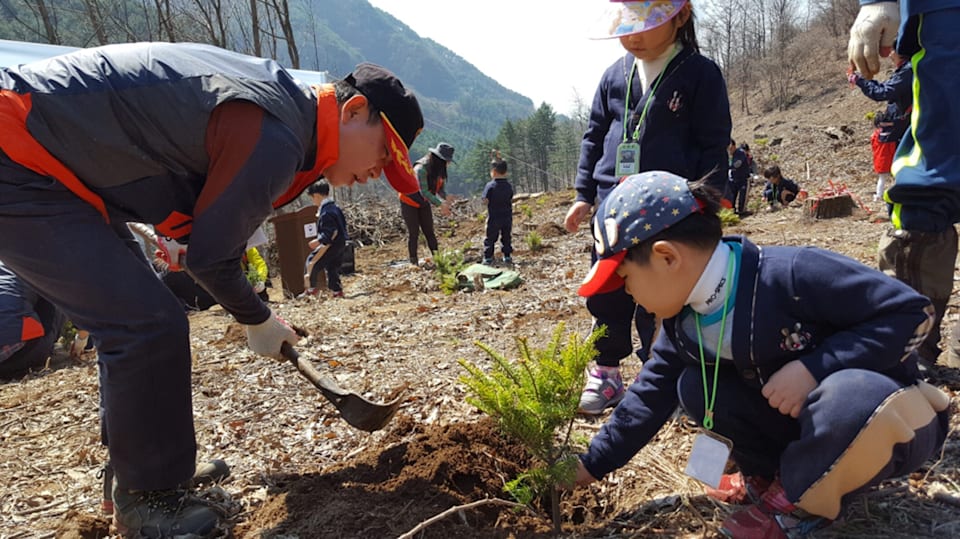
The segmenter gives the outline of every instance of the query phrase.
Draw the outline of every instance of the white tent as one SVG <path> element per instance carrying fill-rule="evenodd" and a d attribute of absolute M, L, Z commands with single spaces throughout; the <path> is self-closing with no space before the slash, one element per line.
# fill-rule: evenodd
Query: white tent
<path fill-rule="evenodd" d="M 78 49 L 73 47 L 5 40 L 0 40 L 0 67 L 4 67 L 18 65 L 48 58 L 73 51 Z M 328 74 L 324 72 L 290 69 L 286 69 L 289 73 L 302 82 L 308 84 L 323 84 L 328 82 L 329 78 Z"/>

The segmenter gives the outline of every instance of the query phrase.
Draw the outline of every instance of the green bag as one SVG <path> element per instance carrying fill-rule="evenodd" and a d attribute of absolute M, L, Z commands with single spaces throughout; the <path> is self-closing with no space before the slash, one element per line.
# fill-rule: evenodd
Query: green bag
<path fill-rule="evenodd" d="M 496 289 L 505 290 L 514 288 L 518 286 L 523 282 L 519 272 L 512 269 L 504 268 L 497 268 L 477 263 L 475 263 L 457 273 L 458 287 L 462 289 L 475 290 L 481 287 L 488 289 Z"/>

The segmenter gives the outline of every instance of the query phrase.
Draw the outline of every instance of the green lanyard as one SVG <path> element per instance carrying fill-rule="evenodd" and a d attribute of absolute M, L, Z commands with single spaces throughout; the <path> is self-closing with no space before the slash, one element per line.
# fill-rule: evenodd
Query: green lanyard
<path fill-rule="evenodd" d="M 732 280 L 736 254 L 732 251 L 728 260 L 727 279 L 727 290 L 725 295 L 720 325 L 720 330 L 717 344 L 712 386 L 712 396 L 708 388 L 708 382 L 703 347 L 699 313 L 693 312 L 696 325 L 704 393 L 705 411 L 703 425 L 707 430 L 712 430 L 714 424 L 713 419 L 713 413 L 717 392 L 717 385 L 721 351 L 725 329 L 725 322 L 728 309 L 728 302 L 733 285 Z"/>
<path fill-rule="evenodd" d="M 646 101 L 642 110 L 641 115 L 633 134 L 633 140 L 638 140 L 641 125 L 642 125 L 650 105 L 670 63 L 676 55 L 679 50 L 674 43 L 674 49 L 657 78 L 652 88 L 650 96 Z M 635 57 L 633 62 L 627 82 L 624 118 L 623 123 L 623 143 L 628 142 L 627 131 L 628 121 L 630 109 L 630 101 L 632 85 L 632 80 L 637 68 L 637 61 Z"/>

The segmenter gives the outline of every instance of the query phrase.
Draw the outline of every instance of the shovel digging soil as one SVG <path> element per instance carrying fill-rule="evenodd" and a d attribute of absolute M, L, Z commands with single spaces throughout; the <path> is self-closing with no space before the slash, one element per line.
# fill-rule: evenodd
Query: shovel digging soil
<path fill-rule="evenodd" d="M 339 411 L 342 418 L 352 426 L 361 430 L 372 432 L 383 428 L 393 417 L 400 405 L 400 398 L 398 397 L 388 403 L 376 403 L 368 400 L 355 393 L 346 391 L 338 386 L 331 378 L 323 376 L 309 361 L 300 358 L 298 354 L 289 343 L 284 342 L 281 348 L 281 353 L 296 366 L 297 370 L 315 386 Z"/>

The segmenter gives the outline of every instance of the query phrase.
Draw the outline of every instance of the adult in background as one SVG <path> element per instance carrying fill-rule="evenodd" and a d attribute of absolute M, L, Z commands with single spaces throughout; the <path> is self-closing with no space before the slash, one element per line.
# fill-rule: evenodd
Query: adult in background
<path fill-rule="evenodd" d="M 54 345 L 59 338 L 66 319 L 62 313 L 51 303 L 39 295 L 0 261 L 0 378 L 11 378 L 20 376 L 34 369 L 42 368 L 52 353 Z"/>
<path fill-rule="evenodd" d="M 957 134 L 960 130 L 960 102 L 955 97 L 960 81 L 960 50 L 957 46 L 956 29 L 960 24 L 960 0 L 903 0 L 899 3 L 888 0 L 860 0 L 861 9 L 851 28 L 848 52 L 851 67 L 867 79 L 873 79 L 880 69 L 880 56 L 889 53 L 894 44 L 898 55 L 909 59 L 913 69 L 913 98 L 909 129 L 899 144 L 891 170 L 896 183 L 883 196 L 889 207 L 891 225 L 880 240 L 878 268 L 906 283 L 930 299 L 936 311 L 935 325 L 920 348 L 921 365 L 928 367 L 936 363 L 940 354 L 941 324 L 952 289 L 957 249 L 957 233 L 953 225 L 960 220 L 960 160 L 957 156 Z M 960 366 L 960 326 L 953 326 L 946 363 L 954 367 Z"/>
<path fill-rule="evenodd" d="M 414 172 L 419 183 L 419 191 L 411 194 L 400 193 L 401 214 L 408 232 L 408 253 L 410 263 L 415 266 L 419 264 L 418 251 L 419 233 L 423 233 L 430 253 L 436 253 L 439 247 L 434 228 L 432 206 L 439 207 L 442 215 L 449 216 L 451 212 L 449 199 L 444 188 L 447 178 L 447 166 L 453 159 L 455 148 L 449 144 L 442 142 L 432 148 L 420 159 L 414 163 Z"/>
<path fill-rule="evenodd" d="M 109 454 L 116 476 L 113 499 L 115 524 L 124 537 L 210 537 L 222 531 L 222 514 L 183 488 L 195 471 L 196 448 L 191 397 L 189 325 L 181 303 L 156 276 L 137 249 L 129 249 L 118 222 L 150 223 L 166 240 L 169 261 L 182 264 L 238 322 L 245 325 L 250 349 L 260 355 L 281 359 L 281 344 L 298 342 L 296 332 L 259 299 L 239 264 L 248 239 L 274 209 L 291 201 L 322 174 L 333 185 L 344 186 L 385 175 L 401 193 L 417 190 L 407 151 L 424 124 L 417 100 L 390 71 L 371 64 L 361 64 L 340 82 L 309 87 L 296 80 L 276 62 L 197 44 L 140 43 L 100 46 L 0 71 L 0 258 L 40 294 L 51 299 L 78 325 L 97 337 Z M 72 264 L 62 264 L 63 252 L 72 252 Z"/>
<path fill-rule="evenodd" d="M 875 128 L 871 135 L 874 171 L 878 176 L 874 201 L 882 200 L 887 183 L 893 180 L 890 172 L 897 147 L 909 125 L 909 118 L 913 96 L 912 91 L 912 72 L 911 65 L 907 59 L 894 52 L 890 55 L 897 69 L 886 81 L 867 80 L 855 71 L 848 74 L 848 80 L 859 88 L 865 96 L 874 101 L 886 101 L 887 105 L 883 111 L 875 116 L 874 121 Z"/>

